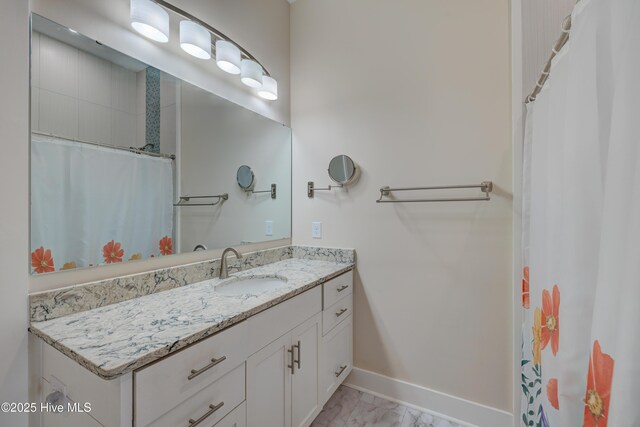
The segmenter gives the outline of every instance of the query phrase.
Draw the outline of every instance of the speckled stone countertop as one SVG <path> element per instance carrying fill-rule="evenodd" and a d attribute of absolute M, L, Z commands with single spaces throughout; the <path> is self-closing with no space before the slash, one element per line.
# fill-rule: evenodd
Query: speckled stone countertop
<path fill-rule="evenodd" d="M 92 372 L 105 379 L 113 379 L 139 368 L 246 319 L 264 310 L 316 286 L 353 268 L 353 263 L 292 258 L 235 273 L 229 279 L 267 276 L 287 279 L 282 287 L 262 293 L 228 296 L 215 291 L 214 287 L 225 281 L 218 279 L 213 279 L 132 299 L 126 301 L 31 324 L 30 331 Z"/>

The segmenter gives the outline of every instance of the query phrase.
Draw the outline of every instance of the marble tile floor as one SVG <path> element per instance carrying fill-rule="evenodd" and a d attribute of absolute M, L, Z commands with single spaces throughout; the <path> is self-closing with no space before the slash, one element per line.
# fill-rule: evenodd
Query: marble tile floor
<path fill-rule="evenodd" d="M 310 427 L 463 427 L 457 424 L 385 399 L 341 385 L 329 400 Z"/>

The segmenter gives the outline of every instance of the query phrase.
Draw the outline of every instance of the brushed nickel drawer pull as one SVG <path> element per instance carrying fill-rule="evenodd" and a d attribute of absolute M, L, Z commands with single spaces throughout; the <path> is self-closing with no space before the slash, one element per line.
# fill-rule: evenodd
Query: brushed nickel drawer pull
<path fill-rule="evenodd" d="M 295 359 L 295 362 L 299 371 L 301 368 L 301 344 L 300 340 L 298 340 L 296 345 L 292 346 L 297 349 L 298 356 L 296 361 Z"/>
<path fill-rule="evenodd" d="M 188 420 L 190 427 L 194 427 L 198 425 L 204 421 L 207 418 L 224 406 L 224 402 L 220 402 L 220 403 L 216 405 L 210 404 L 209 407 L 209 411 L 196 420 L 190 419 Z"/>
<path fill-rule="evenodd" d="M 337 289 L 337 291 L 338 293 L 343 291 L 349 288 L 349 285 L 344 285 Z"/>
<path fill-rule="evenodd" d="M 196 377 L 201 374 L 217 365 L 225 360 L 226 360 L 226 356 L 223 356 L 217 359 L 213 358 L 211 359 L 211 363 L 198 370 L 194 369 L 191 370 L 191 374 L 188 376 L 188 380 L 190 380 Z"/>
<path fill-rule="evenodd" d="M 292 346 L 286 351 L 291 354 L 291 364 L 286 366 L 291 369 L 291 373 L 294 374 L 295 374 L 295 368 L 294 361 L 295 363 L 294 353 L 294 349 L 293 351 L 294 346 Z"/>
<path fill-rule="evenodd" d="M 348 366 L 349 365 L 342 365 L 339 370 L 334 373 L 336 377 L 339 377 L 344 371 Z"/>
<path fill-rule="evenodd" d="M 343 314 L 349 310 L 346 308 L 344 308 L 339 311 L 335 313 L 336 317 L 339 317 Z"/>

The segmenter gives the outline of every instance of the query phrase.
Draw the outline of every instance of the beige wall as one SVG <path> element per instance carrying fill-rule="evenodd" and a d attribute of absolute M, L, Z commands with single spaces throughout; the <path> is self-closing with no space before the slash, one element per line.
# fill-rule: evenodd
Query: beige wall
<path fill-rule="evenodd" d="M 2 96 L 0 108 L 0 192 L 3 198 L 0 218 L 0 332 L 0 402 L 28 402 L 27 387 L 27 302 L 28 280 L 28 187 L 29 171 L 28 166 L 29 116 L 28 112 L 29 90 L 29 39 L 28 2 L 24 1 L 3 2 L 0 18 L 2 63 L 0 70 L 0 92 Z M 11 415 L 0 412 L 0 425 L 18 427 L 27 425 L 27 415 Z"/>
<path fill-rule="evenodd" d="M 391 2 L 378 0 L 297 0 L 291 7 L 292 112 L 294 181 L 293 195 L 294 243 L 356 248 L 358 268 L 355 293 L 355 366 L 508 411 L 512 407 L 511 170 L 510 17 L 508 0 L 467 1 L 401 0 Z M 375 204 L 380 186 L 408 186 L 475 183 L 492 179 L 497 186 L 491 202 L 424 204 Z M 305 184 L 310 179 L 323 186 L 330 182 L 325 170 L 332 155 L 347 153 L 362 167 L 362 177 L 351 189 L 319 193 L 312 200 L 306 197 Z M 323 221 L 323 240 L 310 239 L 311 221 Z M 418 197 L 432 194 L 406 194 L 402 197 Z"/>
<path fill-rule="evenodd" d="M 129 24 L 129 0 L 31 0 L 32 11 L 84 34 L 146 63 L 199 86 L 281 123 L 290 124 L 289 101 L 289 3 L 285 0 L 220 0 L 203 2 L 198 0 L 176 0 L 172 3 L 199 17 L 228 35 L 245 47 L 264 64 L 279 83 L 279 99 L 274 102 L 264 101 L 239 82 L 238 78 L 220 71 L 212 61 L 200 61 L 184 53 L 180 48 L 177 21 L 172 24 L 171 41 L 167 44 L 158 44 L 144 38 L 133 31 Z M 30 290 L 37 291 L 164 267 L 211 258 L 217 252 L 205 253 L 200 252 L 118 265 L 31 277 Z M 29 251 L 24 250 L 25 270 Z M 250 246 L 242 250 L 251 250 Z"/>
<path fill-rule="evenodd" d="M 180 158 L 181 195 L 215 194 L 228 193 L 230 198 L 220 207 L 180 207 L 180 251 L 190 251 L 198 244 L 203 244 L 210 248 L 224 248 L 230 246 L 238 246 L 243 242 L 260 242 L 291 237 L 291 136 L 290 129 L 238 106 L 232 104 L 192 86 L 182 85 L 182 114 Z M 270 190 L 271 183 L 277 183 L 277 198 L 272 200 L 269 193 L 253 194 L 245 192 L 237 185 L 236 172 L 240 165 L 249 165 L 255 174 L 254 187 L 256 191 Z M 272 236 L 265 235 L 265 223 L 268 219 L 274 223 Z"/>

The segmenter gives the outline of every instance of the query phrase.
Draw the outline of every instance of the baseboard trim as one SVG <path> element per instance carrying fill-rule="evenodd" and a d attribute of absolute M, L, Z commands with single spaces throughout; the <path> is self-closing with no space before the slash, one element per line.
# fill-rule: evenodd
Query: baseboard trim
<path fill-rule="evenodd" d="M 513 417 L 510 413 L 484 405 L 433 390 L 414 384 L 355 367 L 346 379 L 344 385 L 375 395 L 382 397 L 454 422 L 463 426 L 474 427 L 513 427 Z"/>

